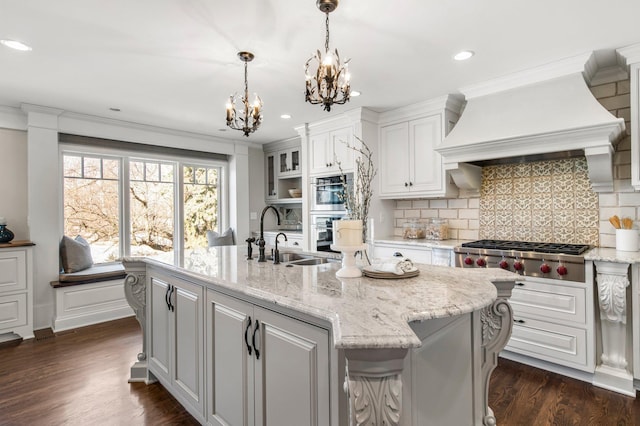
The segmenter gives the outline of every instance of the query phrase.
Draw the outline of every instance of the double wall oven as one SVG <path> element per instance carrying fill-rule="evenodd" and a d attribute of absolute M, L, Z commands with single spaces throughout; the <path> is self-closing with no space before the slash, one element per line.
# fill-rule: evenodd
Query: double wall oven
<path fill-rule="evenodd" d="M 315 245 L 315 250 L 322 251 L 332 251 L 330 247 L 332 243 L 332 222 L 343 218 L 346 214 L 346 210 L 341 196 L 344 186 L 344 181 L 349 188 L 352 184 L 353 174 L 350 173 L 343 176 L 339 175 L 315 178 L 312 184 L 312 196 L 310 208 L 311 218 L 311 229 Z"/>

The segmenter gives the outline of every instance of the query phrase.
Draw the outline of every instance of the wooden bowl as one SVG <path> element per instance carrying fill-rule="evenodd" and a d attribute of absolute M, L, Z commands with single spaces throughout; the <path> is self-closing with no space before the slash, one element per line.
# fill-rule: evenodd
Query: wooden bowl
<path fill-rule="evenodd" d="M 288 190 L 289 193 L 292 198 L 301 198 L 302 196 L 302 190 L 297 188 L 293 188 Z"/>

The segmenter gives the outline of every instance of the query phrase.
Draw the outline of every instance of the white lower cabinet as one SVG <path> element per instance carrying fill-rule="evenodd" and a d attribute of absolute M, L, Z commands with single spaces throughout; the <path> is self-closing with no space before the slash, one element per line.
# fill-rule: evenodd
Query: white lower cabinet
<path fill-rule="evenodd" d="M 0 342 L 11 340 L 18 336 L 24 339 L 33 338 L 33 300 L 32 247 L 27 245 L 23 246 L 17 245 L 16 247 L 6 248 L 0 248 Z"/>
<path fill-rule="evenodd" d="M 595 367 L 594 314 L 594 302 L 592 293 L 585 283 L 545 279 L 543 283 L 529 277 L 523 282 L 518 282 L 514 288 L 510 302 L 512 306 L 514 321 L 512 335 L 505 350 L 564 366 L 593 373 Z"/>
<path fill-rule="evenodd" d="M 432 263 L 432 256 L 431 249 L 427 247 L 413 247 L 409 248 L 407 245 L 397 244 L 393 244 L 375 243 L 373 257 L 376 258 L 385 258 L 399 256 L 409 258 L 413 263 L 430 264 Z"/>
<path fill-rule="evenodd" d="M 206 314 L 207 322 L 207 422 L 214 425 L 330 425 L 330 409 L 329 334 L 327 330 L 274 312 L 233 297 L 211 290 L 207 290 Z"/>
<path fill-rule="evenodd" d="M 204 292 L 203 287 L 167 275 L 152 273 L 149 278 L 147 298 L 150 302 L 150 315 L 148 320 L 149 352 L 148 368 L 153 374 L 194 416 L 202 418 L 204 414 L 204 365 L 203 352 L 204 332 L 203 328 Z"/>

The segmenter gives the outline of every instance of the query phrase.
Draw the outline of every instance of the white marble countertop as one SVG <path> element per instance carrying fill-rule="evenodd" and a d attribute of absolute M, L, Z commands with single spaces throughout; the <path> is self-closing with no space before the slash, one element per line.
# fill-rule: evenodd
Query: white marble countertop
<path fill-rule="evenodd" d="M 389 237 L 375 238 L 374 240 L 374 244 L 379 243 L 385 243 L 400 244 L 408 246 L 432 248 L 438 248 L 451 249 L 465 242 L 468 242 L 472 240 L 459 240 L 455 239 L 441 240 L 415 239 L 408 239 L 398 236 L 387 236 Z"/>
<path fill-rule="evenodd" d="M 497 291 L 492 282 L 511 281 L 518 275 L 496 268 L 488 269 L 468 269 L 426 265 L 417 265 L 421 274 L 414 278 L 387 280 L 381 280 L 364 277 L 358 278 L 338 279 L 335 275 L 341 264 L 335 262 L 312 266 L 298 266 L 288 267 L 284 264 L 260 263 L 245 258 L 246 247 L 229 246 L 225 247 L 213 247 L 200 251 L 195 251 L 186 258 L 184 267 L 178 267 L 147 259 L 147 263 L 201 282 L 211 289 L 230 292 L 282 306 L 329 322 L 332 326 L 335 348 L 399 348 L 418 347 L 422 343 L 409 327 L 408 322 L 465 314 L 487 306 L 497 298 Z M 142 259 L 131 258 L 124 261 L 137 261 Z"/>
<path fill-rule="evenodd" d="M 640 263 L 640 252 L 638 251 L 633 252 L 627 251 L 620 251 L 613 248 L 594 248 L 586 252 L 584 256 L 585 260 L 598 261 L 605 261 L 617 263 Z"/>

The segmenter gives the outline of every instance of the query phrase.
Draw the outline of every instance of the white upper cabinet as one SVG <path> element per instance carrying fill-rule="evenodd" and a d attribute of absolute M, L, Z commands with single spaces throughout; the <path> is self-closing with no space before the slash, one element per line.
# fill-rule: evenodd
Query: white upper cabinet
<path fill-rule="evenodd" d="M 279 166 L 278 173 L 279 177 L 286 177 L 301 176 L 300 147 L 297 147 L 279 151 L 278 153 L 279 163 L 278 161 Z"/>
<path fill-rule="evenodd" d="M 302 165 L 301 144 L 299 140 L 289 140 L 291 141 L 277 142 L 264 146 L 265 170 L 265 200 L 267 204 L 292 204 L 301 203 L 301 197 L 294 197 L 289 193 L 289 189 L 300 189 L 302 186 Z"/>
<path fill-rule="evenodd" d="M 353 146 L 353 139 L 351 127 L 337 130 L 319 133 L 310 135 L 310 166 L 309 175 L 317 175 L 338 174 L 341 167 L 344 172 L 352 172 L 354 168 L 354 151 L 347 146 Z M 340 168 L 337 164 L 340 163 Z"/>
<path fill-rule="evenodd" d="M 456 190 L 444 168 L 441 156 L 435 150 L 457 119 L 458 115 L 450 104 L 448 98 L 442 98 L 434 101 L 400 109 L 381 115 L 381 121 L 379 137 L 380 149 L 379 162 L 380 184 L 380 198 L 423 198 L 453 196 Z"/>

